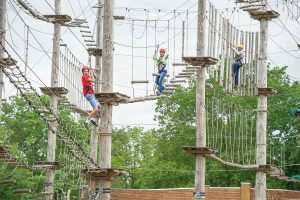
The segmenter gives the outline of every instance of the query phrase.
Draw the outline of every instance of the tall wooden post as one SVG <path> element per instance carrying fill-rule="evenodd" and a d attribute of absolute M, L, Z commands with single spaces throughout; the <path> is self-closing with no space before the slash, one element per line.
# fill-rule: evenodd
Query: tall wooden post
<path fill-rule="evenodd" d="M 3 46 L 5 45 L 5 26 L 6 8 L 6 0 L 1 0 L 0 5 L 0 40 Z M 3 73 L 1 69 L 0 71 L 0 108 L 2 103 L 2 102 L 4 82 L 3 77 Z M 2 59 L 4 55 L 3 47 L 0 44 L 0 59 Z"/>
<path fill-rule="evenodd" d="M 197 139 L 196 143 L 197 147 L 206 147 L 206 126 L 205 103 L 205 72 L 206 68 L 202 65 L 197 72 L 196 89 L 196 116 L 197 122 L 196 135 Z M 205 51 L 206 41 L 205 42 L 206 34 L 205 30 L 206 24 L 205 16 L 206 12 L 206 0 L 198 0 L 198 22 L 197 45 L 197 56 L 200 57 L 205 55 Z M 204 155 L 196 155 L 195 188 L 195 199 L 199 197 L 201 199 L 205 199 L 205 173 L 206 161 Z"/>
<path fill-rule="evenodd" d="M 103 68 L 102 77 L 103 84 L 102 85 L 101 92 L 113 92 L 113 22 L 114 0 L 104 0 L 104 9 L 103 32 L 103 59 L 102 64 Z M 112 112 L 113 108 L 112 105 L 107 102 L 103 102 L 102 107 L 101 114 L 102 112 L 100 127 L 100 145 L 99 143 L 100 168 L 111 168 L 111 145 L 112 141 L 111 137 L 112 131 Z M 110 188 L 110 180 L 100 180 L 100 188 Z M 110 200 L 110 193 L 103 193 L 99 195 L 101 200 Z"/>
<path fill-rule="evenodd" d="M 265 95 L 259 94 L 258 99 L 258 109 L 257 114 L 256 133 L 257 133 L 256 140 L 257 145 L 256 148 L 256 164 L 261 165 L 266 165 L 266 155 L 267 151 L 266 142 L 267 115 L 267 96 Z M 267 55 L 268 33 L 268 19 L 262 18 L 260 21 L 260 42 L 258 62 L 257 77 L 257 88 L 267 88 Z M 256 174 L 255 197 L 256 200 L 266 200 L 266 176 L 265 172 L 257 171 Z M 267 0 L 263 0 L 262 5 L 266 5 L 263 7 L 263 11 L 267 11 Z"/>
<path fill-rule="evenodd" d="M 61 24 L 57 22 L 55 22 L 54 26 L 53 47 L 52 61 L 51 82 L 51 87 L 58 87 L 58 80 L 59 54 L 60 50 L 61 28 Z M 56 161 L 55 160 L 56 140 L 56 134 L 49 130 L 48 135 L 47 161 L 52 162 Z M 52 200 L 53 198 L 53 188 L 54 174 L 54 170 L 52 169 L 47 169 L 46 177 L 46 181 L 45 192 L 50 194 L 46 194 L 46 199 Z M 50 98 L 50 106 L 53 111 L 54 114 L 57 114 L 57 96 L 53 94 L 52 94 Z M 55 15 L 60 15 L 61 13 L 61 0 L 55 0 Z M 56 130 L 57 128 L 57 122 L 55 121 L 51 121 L 50 126 L 52 130 Z"/>
<path fill-rule="evenodd" d="M 96 43 L 97 47 L 95 48 L 99 49 L 101 48 L 102 28 L 102 22 L 103 8 L 103 4 L 102 0 L 98 0 L 97 19 L 97 28 Z M 98 127 L 94 127 L 92 131 L 91 138 L 91 145 L 90 156 L 95 162 L 96 163 L 97 162 L 98 142 L 98 133 L 99 129 Z M 97 77 L 95 84 L 95 92 L 100 92 L 101 82 L 101 55 L 97 53 L 96 55 L 95 53 L 95 69 Z M 91 179 L 90 182 L 90 196 L 95 195 L 96 193 L 96 180 Z M 97 117 L 97 121 L 99 121 L 99 117 Z"/>

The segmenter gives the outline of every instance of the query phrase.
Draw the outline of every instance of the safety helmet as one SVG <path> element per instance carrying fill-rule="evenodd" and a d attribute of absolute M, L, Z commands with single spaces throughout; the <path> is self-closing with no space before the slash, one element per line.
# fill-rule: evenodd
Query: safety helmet
<path fill-rule="evenodd" d="M 87 66 L 83 66 L 82 69 L 82 74 L 84 70 L 89 70 L 91 69 Z"/>
<path fill-rule="evenodd" d="M 236 47 L 243 49 L 244 47 L 244 45 L 242 44 L 240 44 Z"/>
<path fill-rule="evenodd" d="M 161 53 L 165 53 L 166 50 L 163 48 L 161 48 L 159 52 Z"/>

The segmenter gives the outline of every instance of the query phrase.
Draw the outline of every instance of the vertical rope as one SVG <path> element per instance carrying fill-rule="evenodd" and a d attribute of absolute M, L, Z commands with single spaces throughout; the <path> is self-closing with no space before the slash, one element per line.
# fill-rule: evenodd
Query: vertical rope
<path fill-rule="evenodd" d="M 132 38 L 131 38 L 132 40 L 131 41 L 132 45 L 131 52 L 132 55 L 131 56 L 132 72 L 132 81 L 134 80 L 134 57 L 133 59 L 134 49 L 133 47 L 134 43 L 134 37 L 133 39 L 134 35 L 133 36 L 134 32 L 134 20 L 132 20 L 131 29 Z M 132 82 L 132 94 L 134 99 L 135 94 L 134 96 L 134 86 Z"/>
<path fill-rule="evenodd" d="M 176 10 L 174 10 L 174 28 L 173 26 L 174 32 L 173 31 L 174 35 L 174 50 L 173 48 L 174 52 L 174 56 L 173 54 L 174 57 L 173 60 L 174 64 L 176 62 L 175 57 L 176 59 Z M 173 66 L 173 76 L 172 76 L 174 79 L 175 75 L 175 70 Z"/>
<path fill-rule="evenodd" d="M 223 144 L 222 146 L 223 142 L 223 132 L 224 128 L 223 127 L 224 123 L 222 118 L 223 116 L 223 109 L 221 112 L 220 108 L 221 109 L 220 101 L 218 98 L 218 103 L 219 111 L 221 115 L 220 116 L 221 120 L 220 118 L 221 125 L 220 132 L 220 144 L 219 149 L 220 147 L 219 156 L 222 157 L 222 156 L 223 148 L 222 150 Z"/>
<path fill-rule="evenodd" d="M 236 131 L 237 127 L 237 118 L 236 120 L 237 116 L 236 118 L 237 112 L 237 110 L 235 110 L 234 114 L 233 112 L 234 117 L 234 121 L 233 134 L 233 147 L 232 145 L 233 151 L 233 158 L 235 158 L 235 154 L 236 148 L 235 149 L 236 143 L 236 138 L 239 139 L 236 135 L 237 135 L 236 133 L 237 129 Z"/>
<path fill-rule="evenodd" d="M 148 64 L 147 60 L 149 59 L 147 59 L 148 53 L 148 20 L 147 22 L 148 18 L 148 12 L 146 12 L 146 28 L 145 26 L 146 30 L 146 58 L 145 56 L 146 60 L 146 72 L 145 77 L 146 75 L 146 80 L 148 80 Z M 148 89 L 149 91 L 148 84 L 148 83 L 146 83 L 146 96 L 150 95 L 149 94 L 149 92 Z"/>
<path fill-rule="evenodd" d="M 167 46 L 169 52 L 170 50 L 170 24 L 169 19 L 167 24 L 168 34 L 168 39 Z M 167 71 L 167 73 L 170 73 L 170 66 L 169 68 L 170 64 L 170 56 L 168 56 Z M 167 76 L 165 77 L 168 82 L 169 77 Z"/>
<path fill-rule="evenodd" d="M 186 14 L 186 22 L 187 20 L 186 27 L 186 54 L 185 54 L 187 57 L 188 53 L 188 46 L 189 32 L 189 12 L 187 9 Z"/>
<path fill-rule="evenodd" d="M 224 68 L 225 60 L 225 56 L 224 56 L 226 52 L 225 43 L 226 45 L 225 41 L 226 35 L 226 22 L 222 16 L 220 14 L 220 24 L 222 24 L 222 34 L 220 34 L 221 46 L 221 56 L 220 61 L 221 59 L 220 70 L 220 80 L 219 82 L 220 86 L 224 87 Z"/>
<path fill-rule="evenodd" d="M 213 129 L 214 125 L 213 121 L 214 123 L 214 101 L 216 100 L 212 99 L 211 102 L 211 126 L 212 132 L 211 130 L 212 134 L 212 145 L 214 148 L 215 144 L 215 135 L 216 129 Z"/>
<path fill-rule="evenodd" d="M 211 137 L 212 132 L 210 131 L 209 124 L 209 111 L 208 113 L 209 109 L 209 102 L 207 98 L 205 100 L 206 102 L 205 111 L 207 114 L 206 119 L 206 123 L 205 121 L 206 125 L 206 131 L 208 139 L 207 141 L 207 145 L 208 147 L 211 146 L 212 140 L 211 142 L 212 138 L 212 135 Z"/>

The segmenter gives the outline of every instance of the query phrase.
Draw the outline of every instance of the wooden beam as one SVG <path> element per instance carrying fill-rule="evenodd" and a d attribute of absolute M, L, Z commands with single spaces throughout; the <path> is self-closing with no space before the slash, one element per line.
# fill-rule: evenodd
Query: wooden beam
<path fill-rule="evenodd" d="M 13 192 L 11 193 L 16 194 L 29 193 L 31 193 L 31 189 L 16 189 L 11 191 Z"/>

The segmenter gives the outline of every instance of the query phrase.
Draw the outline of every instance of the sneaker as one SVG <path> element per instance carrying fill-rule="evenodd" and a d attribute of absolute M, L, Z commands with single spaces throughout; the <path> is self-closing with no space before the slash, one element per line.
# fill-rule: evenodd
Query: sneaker
<path fill-rule="evenodd" d="M 88 122 L 86 121 L 83 122 L 85 128 L 88 129 Z"/>
<path fill-rule="evenodd" d="M 92 124 L 96 127 L 98 126 L 97 122 L 95 120 L 91 119 L 90 122 Z"/>

